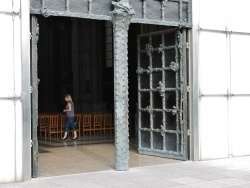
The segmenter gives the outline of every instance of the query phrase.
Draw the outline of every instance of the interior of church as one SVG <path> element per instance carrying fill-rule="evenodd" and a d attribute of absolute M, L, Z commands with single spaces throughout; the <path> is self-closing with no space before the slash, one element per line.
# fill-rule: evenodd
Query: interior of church
<path fill-rule="evenodd" d="M 63 17 L 49 17 L 37 16 L 39 27 L 39 40 L 37 44 L 38 66 L 37 75 L 39 79 L 38 94 L 38 113 L 39 117 L 38 121 L 39 155 L 40 166 L 38 176 L 46 176 L 113 169 L 114 161 L 114 84 L 112 23 L 108 21 L 103 21 Z M 129 98 L 129 130 L 130 152 L 130 166 L 148 165 L 175 162 L 174 160 L 160 158 L 152 160 L 153 157 L 138 155 L 137 130 L 136 116 L 137 108 L 137 76 L 136 72 L 137 66 L 137 35 L 144 33 L 157 31 L 167 29 L 163 26 L 134 24 L 130 24 L 128 35 L 128 70 Z M 63 110 L 66 104 L 64 98 L 64 94 L 70 94 L 73 100 L 77 122 L 77 140 L 71 140 L 71 132 L 67 140 L 61 140 L 64 132 L 65 116 Z M 43 129 L 43 121 L 46 122 L 43 118 L 50 118 L 53 116 L 56 118 L 57 130 L 51 132 L 46 128 Z M 86 125 L 89 117 L 93 128 L 88 130 L 82 126 Z M 77 160 L 71 163 L 66 160 Z"/>

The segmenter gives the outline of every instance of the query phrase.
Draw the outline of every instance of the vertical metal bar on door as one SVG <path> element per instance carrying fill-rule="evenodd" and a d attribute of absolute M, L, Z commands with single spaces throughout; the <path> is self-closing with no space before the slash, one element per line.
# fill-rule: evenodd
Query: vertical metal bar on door
<path fill-rule="evenodd" d="M 141 142 L 141 109 L 140 111 L 141 107 L 141 94 L 140 90 L 141 84 L 140 85 L 141 81 L 141 77 L 138 73 L 138 87 L 137 85 L 138 89 L 138 132 L 139 148 L 141 148 L 142 147 Z M 141 66 L 141 60 L 140 55 L 141 57 L 140 48 L 140 40 L 141 39 L 137 38 L 137 45 L 138 65 L 137 70 L 139 70 Z"/>
<path fill-rule="evenodd" d="M 153 122 L 154 124 L 153 115 L 153 111 L 149 110 L 150 120 L 150 148 L 153 149 L 153 131 L 152 133 L 153 127 Z M 153 77 L 152 72 L 149 74 L 150 78 L 150 105 L 149 109 L 153 109 L 153 89 L 152 91 L 153 87 Z M 153 51 L 150 50 L 151 53 L 149 53 L 149 67 L 152 68 L 153 66 L 153 62 L 151 61 L 153 61 L 152 57 Z M 153 48 L 152 45 L 152 36 L 149 36 L 149 46 L 150 44 L 149 48 Z"/>
<path fill-rule="evenodd" d="M 166 110 L 165 112 L 166 108 L 166 95 L 164 95 L 166 94 L 162 95 L 162 102 L 163 112 L 162 110 L 163 118 L 162 122 L 163 124 L 162 126 L 163 130 L 162 129 L 163 136 L 162 134 L 163 138 L 162 138 L 163 140 L 163 150 L 166 151 L 166 141 L 165 143 L 166 137 L 166 131 L 165 133 L 166 127 Z M 163 48 L 162 53 L 162 69 L 163 67 L 162 72 L 162 82 L 163 86 L 166 86 L 165 73 L 165 51 Z M 161 35 L 162 43 L 162 47 L 165 47 L 165 35 L 163 34 Z"/>
<path fill-rule="evenodd" d="M 187 50 L 186 44 L 187 46 L 186 41 L 187 41 L 186 30 L 183 30 L 182 36 L 182 52 L 181 56 L 182 60 L 182 67 L 183 91 L 183 97 L 182 101 L 183 105 L 183 111 L 182 116 L 183 114 L 182 122 L 182 130 L 183 134 L 181 134 L 182 136 L 181 153 L 185 156 L 187 152 L 187 115 L 187 92 L 188 94 L 187 89 L 187 55 L 186 48 Z"/>
<path fill-rule="evenodd" d="M 179 71 L 181 70 L 177 71 L 176 71 L 175 75 L 176 83 L 175 87 L 176 91 L 175 89 L 176 97 L 176 106 L 175 106 L 177 110 L 177 113 L 175 114 L 176 118 L 176 133 L 175 131 L 176 135 L 176 151 L 179 152 L 179 123 L 180 123 L 179 120 L 179 111 L 180 113 L 179 104 L 179 84 L 180 86 L 179 79 Z M 178 48 L 178 37 L 176 33 L 175 35 L 175 60 L 176 62 L 174 63 L 179 63 Z"/>
<path fill-rule="evenodd" d="M 183 77 L 183 57 L 182 52 L 183 48 L 182 47 L 183 43 L 183 39 L 182 34 L 179 30 L 177 33 L 179 41 L 178 39 L 178 49 L 180 65 L 180 93 L 181 97 L 180 102 L 180 108 L 179 115 L 180 123 L 178 129 L 178 136 L 181 130 L 182 133 L 183 129 L 183 93 L 184 95 L 183 90 L 183 80 L 184 82 Z M 181 147 L 183 144 L 183 134 L 179 135 L 182 137 L 181 142 Z"/>

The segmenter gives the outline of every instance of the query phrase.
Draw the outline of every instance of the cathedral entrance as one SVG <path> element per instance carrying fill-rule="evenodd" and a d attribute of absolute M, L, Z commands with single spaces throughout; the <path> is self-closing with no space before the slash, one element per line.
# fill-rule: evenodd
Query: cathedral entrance
<path fill-rule="evenodd" d="M 114 168 L 114 87 L 113 46 L 113 40 L 112 23 L 108 21 L 102 21 L 63 17 L 52 17 L 32 16 L 32 34 L 37 37 L 32 37 L 32 51 L 33 117 L 35 121 L 37 111 L 37 125 L 33 121 L 33 137 L 37 137 L 37 143 L 33 142 L 33 176 L 49 176 L 107 170 Z M 137 150 L 143 148 L 147 145 L 146 140 L 151 140 L 150 136 L 146 137 L 148 131 L 143 129 L 151 123 L 150 118 L 142 115 L 146 107 L 146 97 L 140 95 L 153 95 L 140 90 L 142 82 L 149 83 L 146 77 L 142 79 L 143 75 L 139 71 L 150 66 L 141 62 L 150 63 L 145 57 L 150 57 L 145 53 L 144 60 L 137 54 L 142 52 L 138 47 L 147 46 L 146 41 L 141 40 L 142 44 L 137 47 L 136 43 L 138 35 L 145 36 L 141 34 L 170 29 L 162 26 L 131 24 L 128 34 L 128 66 L 129 100 L 129 132 L 130 154 L 129 166 L 133 167 L 163 164 L 177 161 L 164 158 L 154 158 L 146 153 L 139 152 L 147 155 L 139 155 Z M 65 105 L 64 96 L 67 93 L 71 94 L 74 102 L 76 115 L 78 116 L 78 140 L 74 141 L 70 139 L 62 141 L 64 119 L 66 114 L 61 113 Z M 182 117 L 179 112 L 180 106 L 175 105 L 174 95 L 181 99 L 180 81 L 174 86 L 175 77 L 181 78 L 179 69 L 172 72 L 170 78 L 166 83 L 170 83 L 173 91 L 166 94 L 165 101 L 169 101 L 168 106 L 176 106 L 176 113 L 173 117 L 177 117 L 176 122 L 180 121 Z M 41 116 L 58 116 L 58 132 L 50 135 L 47 129 L 41 129 Z M 180 126 L 174 130 L 175 124 L 171 124 L 172 120 L 167 125 L 172 126 L 173 135 L 177 136 L 175 141 L 170 135 L 171 148 L 174 142 L 180 141 L 185 135 Z M 152 133 L 154 138 L 153 149 L 160 149 L 164 143 L 157 143 L 160 139 L 159 132 L 159 127 L 155 127 Z M 92 130 L 87 131 L 84 127 L 84 116 L 90 114 Z M 103 127 L 94 128 L 94 118 L 96 114 L 101 114 Z M 179 36 L 176 30 L 167 36 L 172 39 L 166 40 L 168 45 L 172 46 L 172 40 L 176 41 Z M 165 58 L 169 58 L 168 63 L 176 58 L 166 47 Z M 107 128 L 104 124 L 106 114 L 111 115 L 111 126 Z M 168 115 L 160 115 L 153 126 L 161 126 L 157 124 L 162 120 L 158 119 Z M 154 96 L 154 104 L 159 104 L 160 97 Z M 169 133 L 166 129 L 164 138 L 166 142 Z M 177 152 L 184 147 L 176 144 Z M 161 47 L 155 43 L 162 41 L 157 39 L 152 45 Z M 160 64 L 151 64 L 155 69 Z M 156 76 L 159 82 L 162 77 Z M 174 158 L 169 155 L 162 157 Z M 160 61 L 160 55 L 155 60 Z M 158 83 L 154 80 L 154 87 Z M 154 92 L 160 94 L 159 89 Z M 162 112 L 167 109 L 162 107 Z M 177 48 L 176 53 L 180 53 Z M 169 72 L 162 67 L 164 71 Z M 146 122 L 147 118 L 150 122 Z"/>

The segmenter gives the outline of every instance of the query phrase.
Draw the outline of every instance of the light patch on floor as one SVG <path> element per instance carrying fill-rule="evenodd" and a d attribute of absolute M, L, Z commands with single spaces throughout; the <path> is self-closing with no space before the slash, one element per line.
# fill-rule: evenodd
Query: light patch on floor
<path fill-rule="evenodd" d="M 38 177 L 47 177 L 74 174 L 92 172 L 103 171 L 107 170 L 114 169 L 114 143 L 93 144 L 85 145 L 81 145 L 77 144 L 77 141 L 72 141 L 70 145 L 63 141 L 64 146 L 58 147 L 40 147 L 40 149 L 47 151 L 39 153 L 39 168 Z M 182 162 L 177 160 L 163 158 L 143 155 L 139 155 L 137 151 L 136 145 L 130 144 L 130 153 L 129 166 L 130 168 L 137 167 L 157 165 L 173 163 Z"/>

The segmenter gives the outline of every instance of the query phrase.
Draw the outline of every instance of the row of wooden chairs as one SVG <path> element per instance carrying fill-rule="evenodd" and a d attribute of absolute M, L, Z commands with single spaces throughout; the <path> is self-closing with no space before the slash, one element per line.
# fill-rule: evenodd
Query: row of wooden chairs
<path fill-rule="evenodd" d="M 89 135 L 96 134 L 100 135 L 113 134 L 114 130 L 113 119 L 113 117 L 111 113 L 97 113 L 91 114 L 75 114 L 76 126 L 77 135 L 79 136 L 83 135 L 84 136 L 88 134 Z M 51 140 L 51 135 L 55 135 L 58 139 L 58 135 L 63 136 L 64 132 L 64 126 L 66 122 L 66 119 L 65 114 L 60 114 L 50 115 L 44 114 L 46 115 L 39 115 L 38 125 L 38 129 L 41 137 L 44 135 L 46 139 L 47 134 Z M 72 129 L 68 131 L 72 132 Z"/>

